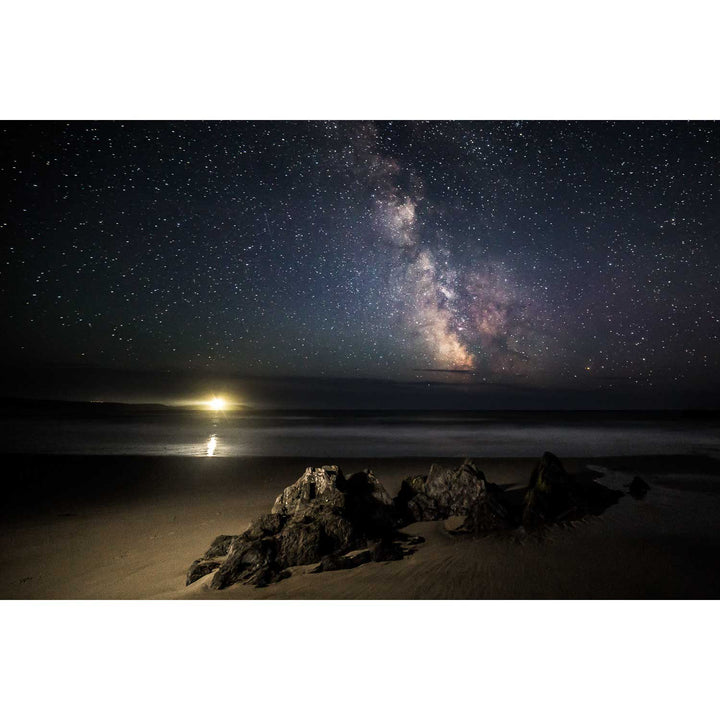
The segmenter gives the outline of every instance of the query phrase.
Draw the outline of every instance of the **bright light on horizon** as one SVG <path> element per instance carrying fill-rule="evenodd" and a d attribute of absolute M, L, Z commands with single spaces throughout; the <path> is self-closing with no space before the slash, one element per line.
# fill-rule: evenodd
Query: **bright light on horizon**
<path fill-rule="evenodd" d="M 208 403 L 209 408 L 215 411 L 220 411 L 224 410 L 226 406 L 226 402 L 223 398 L 217 397 L 213 397 Z"/>

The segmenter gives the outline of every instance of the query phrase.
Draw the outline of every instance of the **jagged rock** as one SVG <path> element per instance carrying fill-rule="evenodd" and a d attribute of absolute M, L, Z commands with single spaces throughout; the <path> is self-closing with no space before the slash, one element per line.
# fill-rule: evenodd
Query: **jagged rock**
<path fill-rule="evenodd" d="M 215 538 L 211 545 L 202 558 L 209 559 L 227 556 L 232 542 L 239 536 L 227 535 L 220 535 Z"/>
<path fill-rule="evenodd" d="M 290 516 L 302 513 L 312 504 L 316 506 L 322 504 L 340 508 L 344 507 L 344 496 L 338 485 L 343 486 L 345 482 L 342 472 L 336 465 L 318 468 L 308 467 L 300 478 L 293 484 L 284 489 L 275 502 L 270 513 Z"/>
<path fill-rule="evenodd" d="M 545 452 L 532 472 L 526 494 L 522 523 L 526 527 L 537 526 L 547 522 L 554 522 L 575 513 L 581 512 L 584 507 L 583 499 L 576 490 L 570 476 L 565 470 L 560 460 L 553 453 Z"/>
<path fill-rule="evenodd" d="M 355 548 L 364 537 L 355 530 L 351 522 L 336 511 L 328 510 L 324 508 L 313 514 L 306 515 L 301 518 L 288 523 L 276 537 L 278 542 L 277 560 L 284 567 L 309 564 L 320 561 L 322 557 L 333 552 L 344 551 Z"/>
<path fill-rule="evenodd" d="M 641 499 L 645 497 L 650 488 L 649 484 L 639 476 L 635 476 L 629 486 L 628 493 L 636 499 Z"/>
<path fill-rule="evenodd" d="M 342 486 L 345 496 L 345 507 L 346 515 L 355 526 L 361 529 L 366 536 L 371 537 L 384 536 L 391 532 L 396 523 L 396 519 L 392 499 L 380 482 L 370 470 L 367 469 L 361 472 L 355 473 L 348 477 Z"/>
<path fill-rule="evenodd" d="M 196 581 L 217 569 L 222 563 L 218 560 L 212 560 L 200 559 L 193 562 L 188 570 L 186 578 L 186 586 Z"/>
<path fill-rule="evenodd" d="M 437 505 L 424 491 L 428 476 L 413 476 L 403 480 L 398 494 L 394 499 L 395 511 L 401 525 L 409 524 L 427 519 L 436 519 L 439 513 Z"/>
<path fill-rule="evenodd" d="M 211 587 L 215 589 L 221 589 L 233 583 L 242 581 L 258 585 L 266 585 L 274 579 L 278 578 L 282 569 L 276 562 L 277 548 L 277 543 L 274 538 L 251 539 L 240 536 L 233 544 L 228 556 L 219 567 L 211 583 Z"/>
<path fill-rule="evenodd" d="M 478 499 L 468 512 L 464 522 L 459 528 L 459 532 L 468 532 L 478 534 L 511 529 L 516 525 L 512 510 L 505 499 L 503 490 L 494 483 L 485 482 L 485 491 Z"/>
<path fill-rule="evenodd" d="M 351 551 L 365 547 L 369 541 L 392 537 L 395 520 L 392 501 L 382 485 L 369 470 L 345 478 L 338 466 L 325 466 L 320 468 L 307 468 L 301 477 L 278 496 L 269 514 L 258 517 L 243 535 L 217 537 L 209 553 L 227 549 L 227 556 L 219 566 L 210 586 L 219 590 L 238 581 L 262 586 L 277 581 L 288 575 L 286 568 L 325 561 L 327 566 L 346 561 L 324 560 L 327 556 L 340 557 Z"/>
<path fill-rule="evenodd" d="M 259 539 L 267 536 L 274 535 L 281 531 L 287 520 L 287 516 L 272 513 L 263 515 L 257 518 L 251 524 L 250 528 L 244 533 L 243 537 L 250 539 Z"/>
<path fill-rule="evenodd" d="M 404 523 L 444 519 L 456 515 L 467 515 L 470 511 L 486 494 L 486 482 L 484 474 L 467 458 L 459 468 L 448 468 L 437 464 L 433 464 L 428 475 L 411 477 L 403 481 L 399 492 L 394 501 L 396 512 Z"/>
<path fill-rule="evenodd" d="M 622 493 L 612 490 L 589 479 L 584 480 L 579 476 L 572 476 L 566 472 L 560 460 L 553 453 L 545 452 L 532 472 L 525 498 L 522 520 L 523 526 L 530 528 L 548 523 L 579 518 L 587 514 L 598 514 L 617 501 Z"/>

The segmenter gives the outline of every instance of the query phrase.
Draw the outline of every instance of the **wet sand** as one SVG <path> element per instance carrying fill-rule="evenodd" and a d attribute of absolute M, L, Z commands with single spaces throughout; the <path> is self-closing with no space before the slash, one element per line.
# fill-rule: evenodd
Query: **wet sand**
<path fill-rule="evenodd" d="M 338 463 L 347 474 L 370 466 L 392 495 L 407 474 L 426 473 L 435 458 L 224 458 L 32 456 L 4 456 L 7 471 L 0 514 L 0 598 L 130 599 L 173 598 L 204 599 L 378 599 L 491 598 L 495 599 L 572 598 L 720 598 L 720 578 L 716 570 L 720 544 L 720 462 L 699 455 L 606 458 L 562 459 L 571 472 L 587 467 L 605 473 L 599 482 L 623 490 L 636 473 L 652 485 L 642 501 L 626 496 L 600 516 L 549 529 L 541 538 L 526 536 L 469 538 L 450 535 L 444 522 L 419 523 L 406 529 L 427 538 L 414 554 L 397 562 L 371 563 L 349 570 L 310 575 L 313 566 L 294 568 L 291 577 L 266 588 L 235 586 L 222 591 L 209 590 L 209 576 L 185 588 L 185 573 L 191 562 L 202 554 L 216 535 L 241 533 L 255 516 L 268 511 L 275 497 L 310 465 Z M 527 458 L 475 458 L 488 479 L 518 493 L 526 483 L 535 461 Z M 457 464 L 455 459 L 439 459 L 442 463 Z"/>

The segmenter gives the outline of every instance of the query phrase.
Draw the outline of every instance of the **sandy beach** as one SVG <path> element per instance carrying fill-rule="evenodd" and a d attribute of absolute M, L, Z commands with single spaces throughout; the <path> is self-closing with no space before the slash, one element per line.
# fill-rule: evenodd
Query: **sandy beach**
<path fill-rule="evenodd" d="M 569 524 L 552 526 L 542 536 L 472 537 L 451 535 L 454 520 L 417 523 L 405 529 L 427 540 L 402 561 L 367 564 L 351 569 L 311 575 L 312 566 L 292 568 L 292 577 L 264 588 L 238 585 L 219 591 L 209 589 L 210 575 L 186 588 L 185 575 L 190 563 L 202 554 L 217 535 L 242 533 L 256 516 L 268 511 L 277 495 L 301 475 L 306 466 L 336 462 L 347 474 L 370 466 L 392 495 L 407 475 L 425 473 L 436 458 L 227 458 L 6 456 L 2 461 L 9 470 L 0 522 L 0 597 L 7 599 L 352 599 L 719 598 L 720 586 L 715 564 L 720 544 L 720 462 L 699 455 L 563 459 L 570 472 L 586 467 L 605 474 L 598 481 L 612 488 L 624 489 L 634 475 L 641 475 L 652 488 L 642 501 L 626 495 L 602 514 Z M 475 458 L 488 479 L 511 491 L 522 492 L 535 462 L 528 458 Z M 446 458 L 440 462 L 455 466 L 459 460 Z"/>

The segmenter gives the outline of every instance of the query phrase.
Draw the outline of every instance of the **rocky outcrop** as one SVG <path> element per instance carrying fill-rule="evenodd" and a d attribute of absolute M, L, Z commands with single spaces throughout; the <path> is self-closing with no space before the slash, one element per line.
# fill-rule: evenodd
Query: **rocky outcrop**
<path fill-rule="evenodd" d="M 617 501 L 622 494 L 599 484 L 590 479 L 584 479 L 567 473 L 559 459 L 551 453 L 545 452 L 531 474 L 527 491 L 525 495 L 522 522 L 524 527 L 531 528 L 550 523 L 577 519 L 587 514 L 598 514 Z"/>
<path fill-rule="evenodd" d="M 553 453 L 545 452 L 531 474 L 525 498 L 522 524 L 527 527 L 531 527 L 558 520 L 576 510 L 580 500 L 573 491 L 573 487 L 570 476 L 566 472 L 560 460 Z"/>
<path fill-rule="evenodd" d="M 515 524 L 512 510 L 505 499 L 502 489 L 486 480 L 484 475 L 471 460 L 466 459 L 461 466 L 454 468 L 433 464 L 428 475 L 411 477 L 403 481 L 399 494 L 395 499 L 395 509 L 400 522 L 404 524 L 421 521 L 446 519 L 453 516 L 465 516 L 465 520 L 457 532 L 483 533 L 512 528 Z"/>
<path fill-rule="evenodd" d="M 463 523 L 458 531 L 480 534 L 513 529 L 516 525 L 515 514 L 505 497 L 504 491 L 498 486 L 492 483 L 485 482 L 485 491 L 469 510 Z"/>
<path fill-rule="evenodd" d="M 434 464 L 427 475 L 410 477 L 403 481 L 398 495 L 392 500 L 378 479 L 367 469 L 346 478 L 338 466 L 308 467 L 300 478 L 277 497 L 269 513 L 256 518 L 242 535 L 219 535 L 204 554 L 187 571 L 186 585 L 214 572 L 210 587 L 220 589 L 239 582 L 263 586 L 289 576 L 289 567 L 314 564 L 316 573 L 351 569 L 368 562 L 383 562 L 399 560 L 415 551 L 412 546 L 423 542 L 423 538 L 399 533 L 399 528 L 418 521 L 434 521 L 463 516 L 462 524 L 453 533 L 485 534 L 516 529 L 521 524 L 528 529 L 601 512 L 623 494 L 609 489 L 580 474 L 570 475 L 556 456 L 546 452 L 533 470 L 522 504 L 495 484 L 489 482 L 473 462 L 467 459 L 457 468 Z M 647 490 L 647 483 L 636 477 L 630 489 L 631 494 L 640 498 Z"/>
<path fill-rule="evenodd" d="M 344 496 L 337 484 L 344 485 L 344 478 L 338 466 L 333 465 L 316 468 L 308 467 L 303 475 L 293 484 L 285 488 L 275 501 L 271 511 L 272 515 L 283 515 L 289 517 L 306 511 L 312 503 L 316 507 L 323 506 L 341 506 L 344 501 Z"/>
<path fill-rule="evenodd" d="M 486 495 L 487 487 L 484 474 L 474 464 L 471 460 L 466 459 L 460 467 L 450 468 L 437 464 L 433 464 L 428 475 L 410 477 L 403 481 L 399 492 L 394 502 L 397 515 L 401 523 L 406 524 L 422 521 L 439 520 L 458 515 L 467 515 L 474 506 Z"/>
<path fill-rule="evenodd" d="M 188 573 L 187 584 L 217 569 L 210 586 L 219 589 L 241 582 L 262 586 L 286 577 L 288 567 L 324 562 L 320 570 L 340 569 L 385 555 L 387 559 L 395 559 L 398 553 L 387 549 L 384 553 L 375 552 L 373 542 L 389 543 L 394 535 L 396 522 L 391 498 L 382 485 L 369 470 L 346 477 L 335 465 L 316 468 L 309 467 L 300 478 L 277 497 L 270 513 L 257 518 L 241 536 L 219 536 L 202 559 L 195 562 Z M 367 555 L 357 558 L 342 558 L 350 551 L 368 547 L 368 543 L 373 544 Z M 219 562 L 210 558 L 223 551 L 226 556 Z"/>
<path fill-rule="evenodd" d="M 211 582 L 211 587 L 219 589 L 238 582 L 243 582 L 261 587 L 277 581 L 289 575 L 277 560 L 277 543 L 273 537 L 253 539 L 243 534 L 233 544 L 228 555 L 220 565 Z"/>

